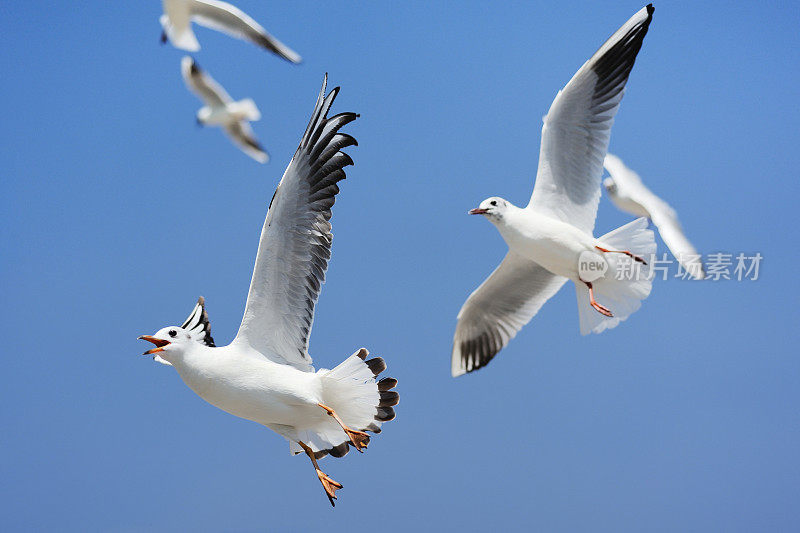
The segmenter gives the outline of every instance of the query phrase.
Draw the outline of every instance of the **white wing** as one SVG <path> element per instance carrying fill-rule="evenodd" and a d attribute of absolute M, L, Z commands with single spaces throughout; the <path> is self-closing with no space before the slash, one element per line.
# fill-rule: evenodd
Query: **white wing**
<path fill-rule="evenodd" d="M 623 161 L 617 156 L 608 152 L 603 160 L 603 165 L 618 186 L 620 190 L 627 192 L 631 191 L 635 191 L 635 196 L 641 196 L 640 191 L 644 190 L 650 192 L 644 185 L 639 175 L 634 171 L 625 165 Z"/>
<path fill-rule="evenodd" d="M 232 102 L 232 98 L 229 95 L 213 78 L 200 68 L 190 56 L 186 56 L 182 59 L 181 66 L 182 73 L 186 86 L 204 102 L 211 107 L 219 107 Z"/>
<path fill-rule="evenodd" d="M 192 0 L 190 8 L 192 18 L 196 23 L 227 34 L 231 36 L 251 42 L 268 50 L 293 63 L 299 63 L 303 60 L 298 54 L 268 33 L 264 28 L 248 15 L 233 5 L 226 2 L 214 0 Z"/>
<path fill-rule="evenodd" d="M 571 224 L 589 233 L 593 231 L 599 198 L 603 159 L 607 150 L 611 128 L 621 100 L 627 80 L 652 18 L 653 6 L 648 5 L 633 16 L 583 65 L 556 97 L 544 119 L 538 169 L 534 189 L 528 207 Z"/>
<path fill-rule="evenodd" d="M 516 335 L 518 331 L 534 317 L 543 304 L 557 292 L 567 279 L 553 274 L 537 264 L 510 251 L 499 266 L 469 297 L 459 312 L 451 359 L 451 374 L 456 377 L 483 367 Z"/>
<path fill-rule="evenodd" d="M 650 209 L 651 217 L 654 224 L 658 229 L 660 235 L 674 256 L 684 268 L 688 272 L 696 279 L 705 279 L 705 274 L 701 260 L 700 255 L 684 234 L 674 210 L 670 208 L 667 204 L 662 202 L 667 209 L 663 210 L 659 209 Z"/>
<path fill-rule="evenodd" d="M 608 153 L 603 164 L 617 186 L 618 194 L 628 198 L 636 204 L 642 206 L 657 228 L 662 238 L 672 253 L 692 276 L 698 279 L 703 279 L 705 275 L 700 257 L 697 251 L 684 234 L 675 210 L 666 202 L 645 186 L 638 174 L 624 164 L 620 158 Z"/>
<path fill-rule="evenodd" d="M 306 371 L 313 371 L 308 353 L 308 340 L 313 321 L 314 309 L 325 275 L 331 252 L 331 209 L 339 189 L 336 183 L 345 178 L 344 167 L 352 164 L 351 158 L 339 149 L 357 144 L 354 138 L 337 130 L 358 117 L 353 113 L 342 113 L 329 118 L 327 114 L 339 90 L 335 88 L 324 98 L 327 74 L 313 113 L 299 146 L 284 174 L 272 199 L 263 228 L 243 320 L 234 343 L 246 343 L 272 359 Z"/>
<path fill-rule="evenodd" d="M 253 131 L 248 122 L 244 121 L 227 124 L 224 128 L 228 135 L 238 147 L 255 160 L 261 163 L 266 163 L 269 159 L 269 155 L 257 140 Z"/>

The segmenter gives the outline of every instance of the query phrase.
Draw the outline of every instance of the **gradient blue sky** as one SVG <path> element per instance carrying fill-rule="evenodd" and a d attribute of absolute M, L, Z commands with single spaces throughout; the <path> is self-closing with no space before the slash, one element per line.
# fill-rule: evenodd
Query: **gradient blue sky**
<path fill-rule="evenodd" d="M 466 297 L 501 260 L 506 247 L 490 224 L 465 212 L 490 194 L 526 204 L 533 184 L 543 117 L 557 91 L 612 32 L 643 5 L 635 2 L 397 3 L 237 2 L 306 59 L 297 67 L 239 41 L 200 28 L 198 61 L 237 98 L 254 97 L 264 116 L 254 128 L 274 159 L 263 167 L 234 149 L 219 131 L 195 128 L 196 101 L 179 76 L 180 51 L 158 45 L 160 1 L 144 2 L 4 2 L 0 8 L 0 63 L 4 115 L 0 132 L 0 249 L 2 368 L 0 375 L 0 526 L 5 530 L 201 531 L 394 530 L 790 531 L 800 529 L 800 479 L 798 225 L 800 10 L 795 2 L 743 7 L 727 2 L 659 2 L 611 136 L 611 147 L 677 208 L 691 238 L 702 252 L 760 253 L 764 256 L 759 281 L 658 282 L 641 310 L 614 331 L 581 338 L 572 286 L 563 289 L 486 369 L 455 381 L 449 377 L 449 358 L 456 313 Z M 342 90 L 334 111 L 359 111 L 361 119 L 347 128 L 360 142 L 335 208 L 333 260 L 317 311 L 310 349 L 318 365 L 331 367 L 362 345 L 385 357 L 402 393 L 397 417 L 364 453 L 322 463 L 345 486 L 336 509 L 331 509 L 305 457 L 290 457 L 283 438 L 207 405 L 183 385 L 173 370 L 138 355 L 147 347 L 135 337 L 183 320 L 199 294 L 205 295 L 217 342 L 228 343 L 239 325 L 266 205 L 301 136 L 325 71 Z M 603 199 L 598 216 L 598 235 L 631 220 Z"/>

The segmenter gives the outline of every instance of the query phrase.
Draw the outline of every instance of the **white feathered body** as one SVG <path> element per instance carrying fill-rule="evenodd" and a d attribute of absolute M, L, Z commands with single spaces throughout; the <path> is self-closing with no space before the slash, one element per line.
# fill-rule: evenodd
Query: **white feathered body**
<path fill-rule="evenodd" d="M 212 126 L 223 126 L 244 121 L 260 121 L 261 115 L 254 101 L 250 98 L 228 103 L 223 106 L 205 106 L 200 109 L 197 114 L 197 119 L 205 125 Z"/>
<path fill-rule="evenodd" d="M 496 222 L 498 229 L 511 250 L 539 264 L 554 274 L 578 281 L 578 258 L 583 251 L 596 251 L 594 247 L 597 241 L 593 236 L 565 222 L 538 213 L 531 209 L 521 209 L 509 204 L 502 219 Z"/>
<path fill-rule="evenodd" d="M 345 423 L 354 427 L 366 427 L 374 423 L 375 407 L 380 400 L 373 374 L 358 356 L 353 355 L 333 370 L 320 369 L 316 372 L 305 372 L 292 366 L 274 362 L 246 345 L 236 343 L 223 347 L 209 348 L 198 343 L 170 361 L 186 385 L 207 402 L 235 416 L 256 422 L 272 429 L 291 441 L 304 440 L 316 451 L 335 446 L 347 439 L 340 426 L 318 405 L 323 404 L 335 410 Z"/>
<path fill-rule="evenodd" d="M 319 376 L 315 373 L 303 372 L 293 367 L 276 363 L 262 356 L 257 352 L 234 346 L 212 348 L 197 344 L 172 363 L 184 382 L 203 399 L 215 406 L 233 415 L 263 424 L 291 424 L 305 415 L 306 408 L 322 402 Z"/>
<path fill-rule="evenodd" d="M 637 266 L 638 274 L 631 279 L 621 278 L 616 274 L 625 266 L 620 263 L 631 263 L 631 259 L 619 253 L 601 253 L 596 246 L 609 250 L 625 250 L 649 260 L 656 250 L 653 232 L 649 230 L 647 218 L 639 218 L 598 238 L 566 222 L 541 214 L 530 208 L 523 209 L 508 204 L 501 218 L 490 217 L 512 251 L 540 265 L 555 275 L 566 277 L 574 282 L 578 297 L 581 334 L 596 333 L 614 327 L 640 307 L 640 302 L 649 295 L 651 288 L 648 266 Z M 592 282 L 597 300 L 602 304 L 611 306 L 615 317 L 606 317 L 593 310 L 589 304 L 588 291 L 582 280 L 578 269 L 581 252 L 591 252 L 606 262 L 607 268 L 605 276 Z"/>

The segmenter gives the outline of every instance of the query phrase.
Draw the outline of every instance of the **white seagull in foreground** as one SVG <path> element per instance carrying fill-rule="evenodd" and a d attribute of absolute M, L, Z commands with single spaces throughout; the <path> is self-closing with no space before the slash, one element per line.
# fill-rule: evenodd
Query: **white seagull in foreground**
<path fill-rule="evenodd" d="M 636 310 L 652 289 L 644 259 L 655 252 L 654 236 L 645 219 L 638 219 L 595 240 L 593 232 L 599 200 L 603 158 L 607 150 L 612 124 L 620 103 L 627 80 L 652 18 L 653 6 L 648 4 L 612 35 L 559 92 L 544 119 L 537 177 L 529 204 L 522 209 L 501 198 L 490 197 L 469 213 L 483 215 L 496 226 L 509 247 L 509 252 L 494 272 L 469 297 L 459 312 L 452 353 L 451 372 L 454 377 L 483 367 L 495 356 L 559 289 L 568 279 L 574 282 L 577 294 L 581 333 L 598 332 L 614 327 Z"/>
<path fill-rule="evenodd" d="M 387 367 L 381 358 L 366 359 L 368 352 L 364 347 L 331 370 L 313 368 L 308 346 L 315 307 L 331 254 L 331 209 L 339 189 L 336 183 L 346 178 L 344 170 L 353 160 L 340 149 L 357 144 L 354 138 L 337 130 L 358 117 L 353 113 L 343 113 L 327 118 L 327 114 L 340 88 L 335 88 L 325 97 L 327 75 L 308 126 L 270 204 L 261 235 L 244 315 L 238 334 L 231 344 L 222 348 L 214 345 L 202 297 L 183 326 L 165 327 L 153 335 L 139 337 L 157 345 L 145 354 L 153 354 L 158 361 L 173 366 L 186 384 L 203 399 L 230 414 L 262 424 L 289 440 L 291 453 L 307 453 L 332 504 L 337 490 L 343 487 L 320 470 L 316 461 L 327 454 L 341 458 L 352 446 L 361 451 L 371 439 L 364 431 L 380 432 L 381 424 L 394 418 L 394 408 L 400 396 L 392 390 L 398 382 L 392 378 L 375 379 Z"/>
<path fill-rule="evenodd" d="M 701 280 L 705 277 L 700 255 L 684 234 L 675 211 L 670 205 L 650 191 L 642 182 L 638 174 L 626 166 L 620 158 L 609 153 L 605 157 L 604 166 L 611 176 L 603 181 L 603 185 L 612 201 L 620 210 L 637 216 L 650 218 L 657 228 L 662 238 L 672 253 L 687 272 L 696 279 Z"/>
<path fill-rule="evenodd" d="M 163 30 L 160 42 L 166 43 L 167 39 L 176 47 L 191 52 L 199 51 L 200 46 L 191 27 L 192 22 L 227 34 L 233 37 L 249 41 L 272 52 L 293 63 L 298 64 L 303 60 L 298 54 L 276 39 L 248 15 L 230 3 L 214 0 L 163 0 L 164 14 L 159 18 Z"/>
<path fill-rule="evenodd" d="M 262 117 L 254 101 L 248 98 L 235 102 L 224 89 L 209 75 L 199 67 L 191 57 L 186 56 L 182 59 L 181 68 L 183 77 L 187 87 L 201 99 L 206 105 L 197 112 L 197 123 L 204 126 L 217 126 L 222 127 L 231 140 L 244 152 L 260 163 L 266 163 L 270 157 L 257 140 L 248 121 L 258 121 Z"/>

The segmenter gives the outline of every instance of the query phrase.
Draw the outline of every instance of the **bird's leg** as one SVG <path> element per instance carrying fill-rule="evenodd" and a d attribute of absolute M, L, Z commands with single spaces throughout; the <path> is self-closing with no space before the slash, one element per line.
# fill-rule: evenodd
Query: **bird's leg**
<path fill-rule="evenodd" d="M 629 251 L 611 250 L 606 249 L 599 246 L 595 246 L 595 248 L 602 252 L 607 253 L 622 253 L 630 257 L 636 261 L 647 265 L 647 262 L 641 257 L 633 254 Z"/>
<path fill-rule="evenodd" d="M 320 403 L 318 405 L 322 408 L 332 417 L 333 417 L 345 432 L 353 445 L 361 453 L 362 449 L 367 447 L 370 439 L 369 435 L 361 431 L 353 430 L 347 426 L 342 421 L 332 408 L 331 408 Z"/>
<path fill-rule="evenodd" d="M 594 298 L 593 289 L 592 283 L 588 282 L 584 282 L 589 289 L 590 305 L 597 311 L 605 316 L 609 317 L 613 317 L 612 312 L 607 308 L 598 303 Z"/>
<path fill-rule="evenodd" d="M 342 485 L 331 478 L 326 474 L 320 470 L 317 461 L 311 448 L 301 441 L 298 441 L 298 443 L 309 457 L 310 458 L 319 479 L 322 484 L 332 506 L 336 506 L 334 501 L 336 498 L 335 491 L 344 487 Z"/>

